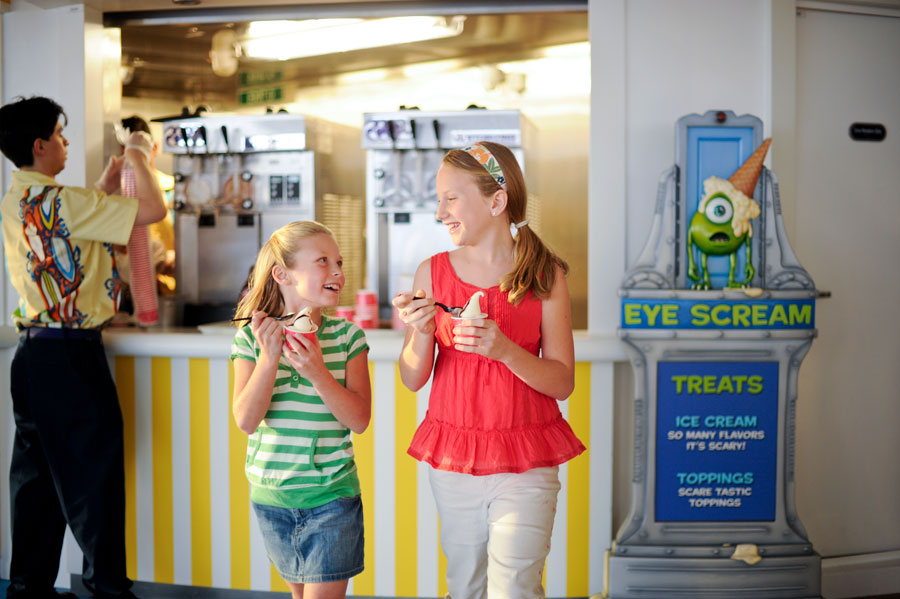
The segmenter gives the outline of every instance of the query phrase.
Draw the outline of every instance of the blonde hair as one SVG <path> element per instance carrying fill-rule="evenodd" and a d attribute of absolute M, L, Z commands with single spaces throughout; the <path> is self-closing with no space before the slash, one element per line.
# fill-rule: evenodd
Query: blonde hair
<path fill-rule="evenodd" d="M 252 316 L 254 310 L 260 310 L 269 315 L 280 315 L 284 307 L 282 295 L 277 283 L 272 276 L 272 270 L 276 265 L 289 270 L 293 265 L 293 259 L 303 240 L 314 235 L 326 234 L 334 238 L 333 232 L 326 226 L 315 221 L 295 221 L 276 230 L 260 250 L 249 279 L 249 288 L 246 294 L 238 303 L 235 318 L 246 318 Z M 238 321 L 236 326 L 242 326 L 244 322 Z"/>
<path fill-rule="evenodd" d="M 539 300 L 548 298 L 556 277 L 556 269 L 561 269 L 564 274 L 568 274 L 568 263 L 549 249 L 528 225 L 517 230 L 514 245 L 514 268 L 500 279 L 501 291 L 509 291 L 508 300 L 515 305 L 520 303 L 530 290 Z M 518 223 L 526 219 L 527 197 L 525 181 L 518 163 L 512 151 L 504 145 L 482 141 L 478 143 L 488 149 L 497 161 L 505 177 L 507 198 L 506 214 L 509 223 Z M 483 195 L 489 196 L 502 189 L 492 175 L 473 156 L 462 150 L 456 149 L 448 152 L 443 159 L 443 163 L 458 169 L 472 176 Z"/>

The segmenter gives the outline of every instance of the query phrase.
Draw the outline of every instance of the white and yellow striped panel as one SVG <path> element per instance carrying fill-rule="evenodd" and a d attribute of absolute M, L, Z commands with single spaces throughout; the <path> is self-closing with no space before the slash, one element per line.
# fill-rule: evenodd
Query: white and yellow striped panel
<path fill-rule="evenodd" d="M 216 358 L 138 357 L 119 355 L 112 362 L 125 422 L 126 450 L 126 530 L 128 575 L 139 581 L 238 589 L 287 591 L 286 587 L 270 566 L 250 507 L 248 485 L 243 473 L 246 438 L 232 423 L 230 404 L 232 377 L 229 360 Z M 350 582 L 349 594 L 398 597 L 438 597 L 446 593 L 445 576 L 446 566 L 439 544 L 439 524 L 424 465 L 406 455 L 408 443 L 427 406 L 428 388 L 412 394 L 402 386 L 395 362 L 372 362 L 373 422 L 365 434 L 353 436 L 364 502 L 366 570 Z M 571 399 L 560 406 L 589 451 L 560 468 L 562 487 L 550 554 L 545 571 L 545 585 L 549 597 L 578 597 L 602 590 L 603 552 L 610 544 L 610 500 L 612 363 L 579 363 L 576 368 L 576 389 Z"/>

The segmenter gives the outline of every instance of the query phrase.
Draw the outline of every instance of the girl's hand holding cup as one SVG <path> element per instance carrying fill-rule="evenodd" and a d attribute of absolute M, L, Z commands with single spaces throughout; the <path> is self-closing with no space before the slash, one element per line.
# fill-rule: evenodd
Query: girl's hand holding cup
<path fill-rule="evenodd" d="M 308 332 L 299 332 L 290 328 L 291 327 L 283 326 L 284 332 L 285 344 L 289 338 L 296 339 L 300 337 L 307 339 L 314 344 L 318 344 L 317 343 L 316 331 Z"/>
<path fill-rule="evenodd" d="M 314 334 L 296 333 L 298 334 L 285 334 L 283 344 L 283 355 L 299 374 L 314 384 L 321 376 L 330 374 L 324 362 L 323 354 Z"/>
<path fill-rule="evenodd" d="M 459 320 L 453 330 L 453 341 L 455 349 L 466 352 L 479 354 L 491 359 L 503 362 L 508 354 L 508 350 L 515 344 L 500 330 L 495 321 L 485 318 Z"/>
<path fill-rule="evenodd" d="M 437 312 L 433 298 L 426 298 L 425 290 L 419 289 L 415 294 L 407 293 L 400 293 L 395 296 L 392 301 L 393 306 L 398 310 L 400 319 L 407 327 L 411 327 L 419 333 L 429 335 L 434 333 L 436 329 L 434 318 Z"/>

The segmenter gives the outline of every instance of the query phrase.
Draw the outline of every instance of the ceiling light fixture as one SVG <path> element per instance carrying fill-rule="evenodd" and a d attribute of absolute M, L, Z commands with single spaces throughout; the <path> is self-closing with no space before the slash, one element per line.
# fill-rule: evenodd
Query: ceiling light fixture
<path fill-rule="evenodd" d="M 238 68 L 238 63 L 239 47 L 236 42 L 236 33 L 231 29 L 222 29 L 213 34 L 211 42 L 211 49 L 209 54 L 212 70 L 217 76 L 224 77 L 234 75 Z"/>
<path fill-rule="evenodd" d="M 252 58 L 271 60 L 281 60 L 343 52 L 360 49 L 450 37 L 461 34 L 463 30 L 464 16 L 444 17 L 409 16 L 374 19 L 318 19 L 302 21 L 255 21 L 250 23 L 246 37 L 242 43 L 243 55 Z"/>

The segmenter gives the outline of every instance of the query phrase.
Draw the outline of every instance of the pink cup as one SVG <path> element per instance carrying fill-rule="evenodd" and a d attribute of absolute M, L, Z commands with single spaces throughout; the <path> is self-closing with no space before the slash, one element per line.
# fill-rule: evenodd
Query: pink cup
<path fill-rule="evenodd" d="M 397 330 L 405 330 L 406 326 L 402 320 L 400 316 L 400 312 L 398 308 L 393 307 L 392 312 L 392 319 L 391 321 L 392 329 Z"/>
<path fill-rule="evenodd" d="M 314 343 L 318 343 L 316 333 L 317 329 L 311 332 L 303 333 L 298 332 L 285 326 L 283 329 L 285 338 L 290 337 L 296 338 L 301 336 L 305 337 Z"/>
<path fill-rule="evenodd" d="M 364 329 L 373 329 L 378 328 L 379 323 L 377 319 L 364 319 L 356 318 L 354 322 L 359 326 Z"/>
<path fill-rule="evenodd" d="M 376 293 L 371 290 L 358 290 L 355 308 L 355 313 L 354 322 L 362 328 L 367 329 L 371 329 L 378 328 L 379 324 L 378 317 L 378 302 Z"/>
<path fill-rule="evenodd" d="M 335 316 L 338 318 L 342 318 L 351 321 L 354 319 L 354 308 L 351 306 L 338 306 L 336 309 Z"/>
<path fill-rule="evenodd" d="M 377 320 L 378 316 L 378 302 L 376 292 L 369 290 L 358 290 L 356 301 L 355 312 L 357 320 Z"/>

